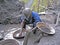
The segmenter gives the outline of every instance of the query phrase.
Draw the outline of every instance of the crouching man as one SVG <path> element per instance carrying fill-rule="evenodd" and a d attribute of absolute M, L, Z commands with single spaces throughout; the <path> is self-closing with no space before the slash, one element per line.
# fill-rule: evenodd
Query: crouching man
<path fill-rule="evenodd" d="M 28 8 L 26 8 L 22 11 L 23 15 L 24 13 L 25 19 L 22 15 L 21 20 L 21 24 L 22 30 L 20 34 L 20 36 L 24 33 L 22 32 L 26 32 L 26 24 L 33 24 L 33 28 L 32 29 L 35 27 L 37 22 L 42 22 L 39 15 L 38 14 L 38 13 L 33 11 Z M 35 34 L 35 31 L 34 32 Z"/>

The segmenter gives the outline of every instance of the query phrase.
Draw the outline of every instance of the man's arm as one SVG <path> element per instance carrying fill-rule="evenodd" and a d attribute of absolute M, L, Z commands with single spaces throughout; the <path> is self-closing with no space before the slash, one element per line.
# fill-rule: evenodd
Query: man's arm
<path fill-rule="evenodd" d="M 21 27 L 22 31 L 24 31 L 26 26 L 25 24 L 25 20 L 24 19 L 21 23 Z"/>
<path fill-rule="evenodd" d="M 37 22 L 42 22 L 42 21 L 38 13 L 36 12 L 32 12 L 32 16 L 34 19 L 35 20 L 33 24 L 35 28 Z"/>

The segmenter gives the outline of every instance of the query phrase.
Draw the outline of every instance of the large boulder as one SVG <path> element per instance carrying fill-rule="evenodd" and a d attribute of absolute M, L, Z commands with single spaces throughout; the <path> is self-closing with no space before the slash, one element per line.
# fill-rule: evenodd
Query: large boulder
<path fill-rule="evenodd" d="M 17 20 L 16 17 L 16 16 L 20 15 L 22 8 L 23 7 L 24 8 L 25 7 L 25 3 L 23 1 L 15 0 L 0 0 L 0 23 L 2 23 L 7 20 L 7 17 L 10 21 L 14 16 L 16 21 Z M 13 20 L 14 20 L 14 19 L 13 18 Z"/>
<path fill-rule="evenodd" d="M 57 16 L 56 12 L 50 11 L 51 10 L 48 11 L 47 9 L 46 14 L 43 14 L 40 16 L 43 22 L 50 24 L 56 24 Z"/>

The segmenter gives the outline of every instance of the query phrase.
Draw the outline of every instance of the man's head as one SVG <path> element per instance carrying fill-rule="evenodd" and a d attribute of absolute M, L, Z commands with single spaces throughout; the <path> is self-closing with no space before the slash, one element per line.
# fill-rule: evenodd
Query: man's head
<path fill-rule="evenodd" d="M 25 8 L 23 11 L 23 14 L 27 17 L 25 18 L 30 18 L 32 14 L 32 12 L 29 8 Z"/>

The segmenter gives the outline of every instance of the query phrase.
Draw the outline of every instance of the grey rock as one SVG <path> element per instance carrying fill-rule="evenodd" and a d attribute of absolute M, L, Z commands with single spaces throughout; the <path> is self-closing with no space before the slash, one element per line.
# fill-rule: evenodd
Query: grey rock
<path fill-rule="evenodd" d="M 0 23 L 5 23 L 6 21 L 6 23 L 9 22 L 10 24 L 10 20 L 11 20 L 12 20 L 12 16 L 13 17 L 17 17 L 15 16 L 20 15 L 21 11 L 21 8 L 26 6 L 23 5 L 25 5 L 24 2 L 22 2 L 18 0 L 0 0 Z M 18 18 L 13 19 L 14 20 L 16 20 L 14 21 L 18 23 L 19 21 L 17 19 Z M 11 19 L 9 20 L 7 18 Z M 2 2 L 3 2 L 3 3 L 2 4 Z M 8 21 L 7 21 L 7 20 L 8 20 Z"/>

